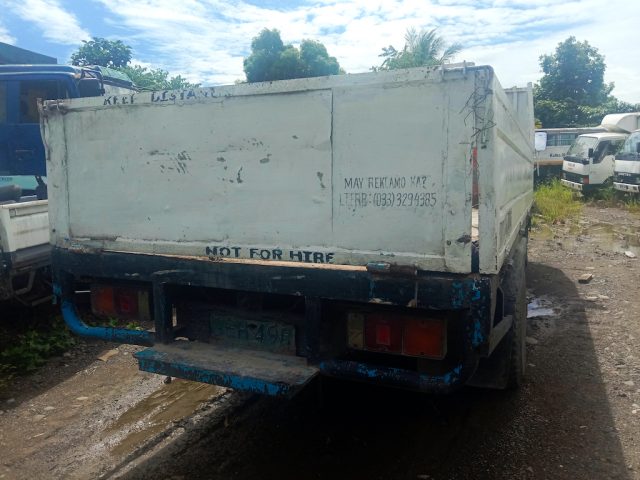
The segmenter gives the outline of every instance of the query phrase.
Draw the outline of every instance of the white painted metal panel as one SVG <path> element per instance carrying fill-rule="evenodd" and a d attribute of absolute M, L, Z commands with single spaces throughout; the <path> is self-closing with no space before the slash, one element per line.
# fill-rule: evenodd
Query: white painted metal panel
<path fill-rule="evenodd" d="M 533 201 L 533 141 L 534 123 L 532 101 L 527 102 L 529 110 L 521 103 L 520 112 L 514 111 L 512 103 L 491 71 L 483 81 L 487 88 L 486 107 L 482 129 L 487 133 L 481 137 L 478 155 L 480 186 L 479 234 L 480 238 L 480 273 L 498 273 L 520 229 L 524 227 Z"/>
<path fill-rule="evenodd" d="M 471 127 L 464 124 L 465 102 L 473 91 L 473 78 L 460 78 L 446 82 L 411 84 L 389 89 L 385 84 L 363 87 L 340 88 L 334 91 L 334 209 L 333 220 L 335 245 L 378 253 L 391 263 L 405 263 L 401 257 L 420 258 L 421 265 L 436 270 L 467 271 L 470 266 L 470 245 L 461 244 L 452 256 L 448 251 L 447 239 L 452 246 L 458 238 L 471 234 L 470 207 L 466 193 L 471 187 L 463 182 L 468 179 Z M 462 182 L 457 188 L 451 188 L 456 180 Z"/>
<path fill-rule="evenodd" d="M 140 108 L 87 111 L 67 116 L 67 131 L 70 232 L 73 238 L 112 239 L 120 238 L 154 242 L 201 242 L 226 246 L 275 244 L 286 245 L 314 245 L 319 239 L 318 234 L 331 223 L 330 192 L 323 183 L 330 182 L 331 170 L 330 130 L 331 126 L 331 91 L 315 91 L 275 96 L 232 97 L 186 107 L 150 105 Z M 85 139 L 73 142 L 69 132 L 82 132 Z M 82 161 L 95 157 L 99 151 L 96 161 Z"/>
<path fill-rule="evenodd" d="M 22 249 L 49 244 L 49 223 L 46 200 L 0 205 L 0 251 L 4 253 L 13 253 Z"/>
<path fill-rule="evenodd" d="M 221 87 L 190 91 L 160 92 L 46 103 L 43 119 L 43 135 L 47 148 L 50 185 L 52 242 L 60 247 L 97 248 L 154 253 L 362 265 L 372 261 L 383 261 L 437 271 L 469 272 L 471 268 L 471 162 L 482 99 L 478 94 L 478 77 L 492 77 L 489 67 L 451 70 L 423 69 Z"/>

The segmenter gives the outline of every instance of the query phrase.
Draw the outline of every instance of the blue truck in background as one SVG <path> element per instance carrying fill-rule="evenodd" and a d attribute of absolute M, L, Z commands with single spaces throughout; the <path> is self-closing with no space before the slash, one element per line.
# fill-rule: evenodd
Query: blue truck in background
<path fill-rule="evenodd" d="M 50 261 L 45 153 L 40 131 L 38 101 L 76 98 L 129 93 L 136 91 L 132 81 L 123 73 L 103 67 L 79 67 L 55 64 L 51 65 L 0 65 L 0 300 L 14 299 L 32 305 L 50 297 L 50 289 L 46 281 Z"/>

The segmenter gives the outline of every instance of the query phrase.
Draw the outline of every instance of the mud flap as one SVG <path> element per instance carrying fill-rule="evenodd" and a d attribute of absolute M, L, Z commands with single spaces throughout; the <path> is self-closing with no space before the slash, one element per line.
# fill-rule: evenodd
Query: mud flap
<path fill-rule="evenodd" d="M 167 345 L 158 345 L 135 354 L 141 370 L 153 373 L 222 386 L 240 390 L 275 396 L 292 396 L 310 382 L 319 372 L 319 368 L 308 366 L 305 358 L 268 352 L 248 350 L 187 341 L 178 341 Z"/>

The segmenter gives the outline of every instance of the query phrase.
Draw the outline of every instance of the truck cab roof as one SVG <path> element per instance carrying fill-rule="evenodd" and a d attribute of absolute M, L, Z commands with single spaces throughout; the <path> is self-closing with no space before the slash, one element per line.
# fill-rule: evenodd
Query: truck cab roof
<path fill-rule="evenodd" d="M 80 74 L 84 68 L 66 65 L 60 65 L 56 64 L 48 65 L 21 65 L 0 65 L 0 75 L 12 74 L 10 75 L 20 74 L 47 73 L 64 74 Z"/>
<path fill-rule="evenodd" d="M 597 140 L 608 139 L 622 139 L 626 138 L 628 134 L 623 133 L 607 132 L 597 132 L 595 133 L 584 134 L 580 136 L 587 137 L 591 137 L 599 139 Z"/>
<path fill-rule="evenodd" d="M 134 88 L 133 82 L 126 74 L 111 68 L 99 66 L 78 66 L 51 64 L 52 65 L 27 65 L 20 64 L 18 65 L 0 65 L 0 78 L 9 76 L 26 75 L 67 75 L 79 78 L 88 73 L 94 75 L 99 74 L 104 82 L 114 85 L 118 85 L 128 88 Z"/>

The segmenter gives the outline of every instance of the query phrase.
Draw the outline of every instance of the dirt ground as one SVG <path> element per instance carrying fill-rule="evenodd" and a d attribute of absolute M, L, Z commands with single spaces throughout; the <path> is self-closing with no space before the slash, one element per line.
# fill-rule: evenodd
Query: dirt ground
<path fill-rule="evenodd" d="M 82 341 L 63 357 L 55 358 L 35 374 L 17 380 L 0 394 L 0 479 L 78 479 L 109 478 L 142 479 L 343 479 L 640 479 L 640 216 L 620 209 L 587 207 L 578 223 L 534 229 L 530 241 L 528 275 L 530 306 L 528 329 L 528 372 L 525 386 L 515 393 L 467 389 L 451 396 L 432 396 L 333 382 L 323 385 L 325 403 L 318 409 L 317 389 L 310 389 L 291 401 L 275 400 L 179 380 L 166 384 L 163 377 L 138 372 L 131 354 L 137 347 Z M 589 283 L 578 283 L 580 275 L 593 274 Z"/>

